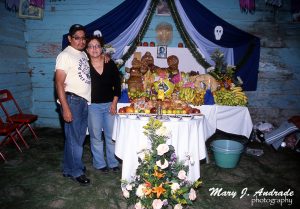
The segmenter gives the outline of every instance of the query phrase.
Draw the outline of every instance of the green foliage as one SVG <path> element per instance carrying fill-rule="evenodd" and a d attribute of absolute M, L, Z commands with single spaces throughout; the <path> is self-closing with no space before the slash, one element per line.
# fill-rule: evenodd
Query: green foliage
<path fill-rule="evenodd" d="M 208 73 L 213 76 L 215 79 L 221 83 L 227 80 L 234 81 L 234 75 L 237 67 L 228 65 L 227 64 L 224 59 L 224 54 L 218 49 L 217 48 L 213 54 L 212 52 L 211 59 L 214 61 L 215 65 L 216 66 L 212 67 L 213 70 Z"/>

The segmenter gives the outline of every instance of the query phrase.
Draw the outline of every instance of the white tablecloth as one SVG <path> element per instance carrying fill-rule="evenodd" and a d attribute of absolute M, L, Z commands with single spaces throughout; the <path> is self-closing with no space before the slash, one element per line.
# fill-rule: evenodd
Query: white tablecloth
<path fill-rule="evenodd" d="M 167 50 L 167 56 L 173 55 L 177 56 L 179 60 L 179 64 L 178 67 L 179 71 L 187 72 L 194 71 L 198 72 L 201 74 L 205 74 L 205 70 L 195 59 L 187 48 L 168 47 Z M 157 47 L 137 47 L 136 51 L 134 52 L 141 52 L 141 56 L 142 56 L 148 51 L 151 53 L 154 59 L 154 64 L 157 66 L 164 68 L 164 67 L 168 67 L 167 60 L 162 58 L 157 58 Z M 133 54 L 127 61 L 124 66 L 127 67 L 131 68 L 131 63 L 133 58 Z M 130 47 L 125 47 L 124 52 L 125 53 L 128 49 Z"/>
<path fill-rule="evenodd" d="M 189 164 L 189 170 L 188 179 L 195 182 L 200 176 L 200 160 L 205 158 L 207 154 L 205 143 L 206 139 L 210 137 L 213 133 L 207 128 L 204 116 L 198 119 L 194 119 L 189 121 L 163 121 L 166 128 L 172 132 L 172 137 L 166 143 L 173 145 L 178 158 L 182 160 L 186 159 L 186 153 L 192 156 L 194 163 L 193 165 Z M 115 151 L 116 156 L 123 160 L 122 169 L 122 180 L 126 180 L 130 181 L 134 175 L 138 164 L 138 152 L 148 144 L 150 143 L 146 136 L 143 133 L 143 127 L 147 122 L 147 121 L 136 119 L 122 118 L 116 115 L 113 132 L 113 139 L 116 142 Z"/>
<path fill-rule="evenodd" d="M 204 105 L 196 107 L 200 109 L 200 110 L 202 114 L 204 114 L 206 118 L 208 123 L 208 127 L 214 132 L 218 129 L 225 132 L 233 134 L 241 135 L 245 136 L 249 138 L 252 131 L 253 125 L 251 117 L 249 111 L 247 107 L 235 106 L 208 105 Z"/>

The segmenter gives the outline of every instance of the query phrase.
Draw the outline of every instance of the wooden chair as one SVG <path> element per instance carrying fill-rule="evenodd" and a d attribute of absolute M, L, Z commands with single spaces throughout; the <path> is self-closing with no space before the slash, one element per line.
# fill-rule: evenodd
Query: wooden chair
<path fill-rule="evenodd" d="M 0 105 L 6 116 L 6 121 L 10 124 L 17 124 L 17 130 L 21 133 L 25 131 L 27 129 L 29 129 L 36 140 L 39 138 L 37 136 L 30 124 L 34 122 L 38 119 L 38 116 L 33 114 L 24 114 L 22 110 L 13 96 L 9 90 L 5 89 L 1 90 L 0 91 Z M 14 112 L 11 111 L 12 108 Z M 8 105 L 4 104 L 8 103 Z"/>
<path fill-rule="evenodd" d="M 18 143 L 17 144 L 17 139 L 19 139 L 22 141 L 26 148 L 29 148 L 29 146 L 24 139 L 18 129 L 19 125 L 20 124 L 8 123 L 4 123 L 0 116 L 0 136 L 4 136 L 1 141 L 0 143 L 0 147 L 4 146 L 3 145 L 12 141 L 20 152 L 22 152 L 22 150 Z M 0 152 L 0 155 L 5 162 L 6 160 L 3 153 Z"/>

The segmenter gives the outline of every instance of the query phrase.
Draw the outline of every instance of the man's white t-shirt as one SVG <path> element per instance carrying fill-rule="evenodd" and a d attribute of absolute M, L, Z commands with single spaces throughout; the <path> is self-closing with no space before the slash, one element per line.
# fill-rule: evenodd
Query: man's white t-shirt
<path fill-rule="evenodd" d="M 69 45 L 57 56 L 55 69 L 63 70 L 66 74 L 65 85 L 65 91 L 73 93 L 84 98 L 89 102 L 91 101 L 91 86 L 90 69 L 87 56 L 85 52 L 77 50 Z"/>

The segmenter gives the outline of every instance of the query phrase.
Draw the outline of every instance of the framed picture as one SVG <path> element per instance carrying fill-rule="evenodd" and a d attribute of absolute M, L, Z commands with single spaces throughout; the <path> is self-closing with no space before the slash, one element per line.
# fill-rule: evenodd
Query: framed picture
<path fill-rule="evenodd" d="M 156 11 L 156 15 L 166 16 L 170 16 L 171 14 L 171 13 L 166 0 L 160 0 L 157 6 Z"/>
<path fill-rule="evenodd" d="M 167 57 L 167 46 L 165 45 L 158 45 L 157 48 L 157 58 L 161 58 L 166 59 Z"/>
<path fill-rule="evenodd" d="M 43 17 L 43 9 L 41 8 L 30 5 L 30 0 L 20 0 L 19 9 L 19 16 L 20 18 L 35 19 L 42 19 Z"/>

